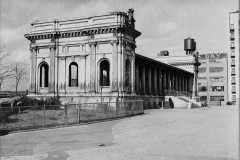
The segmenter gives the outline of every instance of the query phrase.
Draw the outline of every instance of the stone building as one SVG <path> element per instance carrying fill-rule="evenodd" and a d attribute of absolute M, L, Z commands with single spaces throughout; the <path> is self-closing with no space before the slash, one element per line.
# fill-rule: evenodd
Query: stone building
<path fill-rule="evenodd" d="M 134 9 L 130 9 L 126 12 L 114 12 L 92 16 L 72 19 L 43 21 L 36 21 L 32 23 L 32 30 L 30 34 L 25 34 L 25 37 L 30 40 L 31 64 L 30 92 L 29 96 L 34 97 L 49 97 L 60 96 L 63 102 L 73 101 L 77 103 L 107 101 L 116 101 L 120 99 L 137 99 L 148 96 L 159 102 L 167 95 L 163 90 L 175 89 L 179 91 L 192 92 L 192 86 L 193 74 L 189 72 L 154 60 L 135 53 L 136 43 L 135 39 L 142 34 L 135 29 Z"/>
<path fill-rule="evenodd" d="M 201 102 L 202 101 L 209 101 L 211 105 L 212 104 L 219 104 L 220 100 L 224 102 L 225 105 L 228 100 L 229 100 L 228 93 L 228 54 L 226 53 L 211 53 L 207 54 L 200 54 L 199 56 L 199 60 L 201 64 L 200 68 L 199 66 L 198 89 Z"/>

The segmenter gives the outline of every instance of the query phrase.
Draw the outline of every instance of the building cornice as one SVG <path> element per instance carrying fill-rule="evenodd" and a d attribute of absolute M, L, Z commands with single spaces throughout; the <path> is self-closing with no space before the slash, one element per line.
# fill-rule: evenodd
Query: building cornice
<path fill-rule="evenodd" d="M 121 26 L 110 26 L 104 27 L 90 28 L 77 30 L 61 31 L 48 32 L 40 33 L 25 34 L 24 37 L 31 41 L 32 41 L 44 39 L 50 39 L 67 38 L 74 37 L 89 36 L 98 34 L 115 33 L 123 33 L 128 34 L 134 37 L 135 38 L 141 35 L 141 32 L 140 32 L 136 30 L 131 27 L 125 26 L 119 25 Z"/>
<path fill-rule="evenodd" d="M 41 24 L 48 23 L 52 23 L 52 22 L 56 23 L 68 21 L 72 21 L 81 20 L 94 18 L 98 17 L 107 16 L 116 15 L 120 15 L 127 16 L 127 13 L 119 11 L 114 11 L 116 12 L 111 12 L 105 13 L 94 15 L 79 17 L 72 18 L 60 19 L 44 20 L 37 20 L 31 23 L 31 25 Z"/>

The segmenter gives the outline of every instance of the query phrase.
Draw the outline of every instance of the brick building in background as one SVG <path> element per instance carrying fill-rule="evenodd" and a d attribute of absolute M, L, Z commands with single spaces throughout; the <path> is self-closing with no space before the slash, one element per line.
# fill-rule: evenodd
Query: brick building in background
<path fill-rule="evenodd" d="M 208 54 L 200 54 L 199 56 L 199 60 L 201 64 L 199 68 L 198 81 L 198 89 L 199 93 L 200 101 L 209 101 L 211 105 L 212 104 L 218 104 L 220 100 L 225 102 L 229 101 L 228 92 L 228 54 L 226 53 L 212 53 Z"/>

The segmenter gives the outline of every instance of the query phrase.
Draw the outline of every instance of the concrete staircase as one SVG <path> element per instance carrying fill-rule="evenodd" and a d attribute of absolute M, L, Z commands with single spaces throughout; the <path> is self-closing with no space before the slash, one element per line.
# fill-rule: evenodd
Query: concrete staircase
<path fill-rule="evenodd" d="M 201 103 L 199 102 L 197 102 L 185 96 L 166 96 L 165 99 L 165 101 L 168 101 L 169 98 L 171 98 L 174 104 L 174 108 L 182 109 L 193 108 L 197 108 L 201 107 Z M 165 107 L 167 107 L 166 105 Z"/>
<path fill-rule="evenodd" d="M 201 102 L 196 102 L 196 101 L 185 96 L 179 96 L 178 98 L 188 103 L 188 108 L 197 108 L 201 107 Z"/>

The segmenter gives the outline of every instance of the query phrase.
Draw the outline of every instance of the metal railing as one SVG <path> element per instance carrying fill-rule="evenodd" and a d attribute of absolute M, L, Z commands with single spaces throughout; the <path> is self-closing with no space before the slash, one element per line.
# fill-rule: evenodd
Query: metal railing
<path fill-rule="evenodd" d="M 41 128 L 58 126 L 63 125 L 76 124 L 109 119 L 130 116 L 136 115 L 144 113 L 143 108 L 143 100 L 135 100 L 133 101 L 111 102 L 92 103 L 74 104 L 57 105 L 29 106 L 2 107 L 0 107 L 0 130 L 11 130 L 9 131 L 17 130 L 34 129 Z"/>
<path fill-rule="evenodd" d="M 193 95 L 191 93 L 184 91 L 178 91 L 174 90 L 170 89 L 172 90 L 165 90 L 165 95 L 168 96 L 183 96 L 190 97 Z"/>
<path fill-rule="evenodd" d="M 92 103 L 85 103 L 80 105 L 81 110 L 80 110 L 79 114 L 80 118 L 79 117 L 80 122 L 87 122 L 91 121 L 108 119 L 121 117 L 130 116 L 141 114 L 143 114 L 143 101 L 141 100 L 136 100 L 132 101 L 128 101 L 116 102 L 112 102 Z"/>

